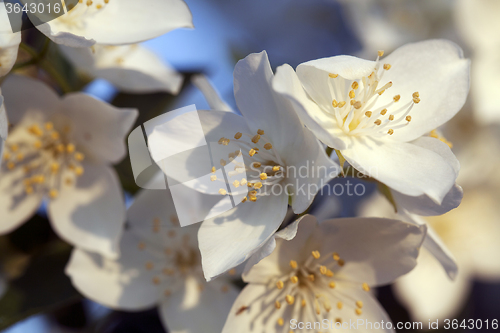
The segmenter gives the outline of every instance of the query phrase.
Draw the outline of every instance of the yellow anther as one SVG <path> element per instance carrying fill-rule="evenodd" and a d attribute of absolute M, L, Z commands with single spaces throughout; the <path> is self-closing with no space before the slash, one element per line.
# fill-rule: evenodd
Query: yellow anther
<path fill-rule="evenodd" d="M 294 260 L 290 260 L 289 265 L 290 263 L 290 267 L 293 269 L 296 269 L 298 266 L 297 262 Z"/>
<path fill-rule="evenodd" d="M 334 273 L 329 269 L 328 269 L 325 275 L 328 277 L 333 277 L 334 275 Z"/>
<path fill-rule="evenodd" d="M 354 81 L 351 86 L 353 90 L 354 89 L 355 90 L 359 88 L 359 86 L 358 82 Z"/>
<path fill-rule="evenodd" d="M 299 281 L 297 276 L 292 276 L 290 279 L 291 282 L 295 284 L 299 282 L 297 281 Z"/>
<path fill-rule="evenodd" d="M 250 149 L 249 154 L 249 156 L 253 157 L 257 152 L 253 149 Z"/>
<path fill-rule="evenodd" d="M 302 299 L 301 304 L 302 307 L 305 307 L 306 305 L 307 304 L 305 299 Z"/>
<path fill-rule="evenodd" d="M 217 180 L 217 176 L 215 175 L 211 175 L 210 178 L 211 181 L 213 181 Z"/>
<path fill-rule="evenodd" d="M 83 161 L 85 157 L 84 154 L 80 153 L 81 152 L 76 152 L 74 155 L 75 159 L 78 161 Z"/>
<path fill-rule="evenodd" d="M 392 67 L 391 66 L 390 64 L 384 64 L 383 67 L 383 69 L 388 70 Z"/>
<path fill-rule="evenodd" d="M 377 119 L 374 123 L 374 124 L 379 125 L 381 124 L 381 120 L 379 119 Z"/>
<path fill-rule="evenodd" d="M 349 92 L 349 96 L 351 99 L 355 98 L 355 92 L 356 91 L 352 90 Z"/>
<path fill-rule="evenodd" d="M 321 274 L 326 275 L 327 271 L 327 267 L 323 265 L 321 265 L 320 268 L 320 272 Z"/>
<path fill-rule="evenodd" d="M 162 282 L 161 281 L 160 278 L 156 276 L 155 278 L 154 276 L 152 280 L 153 284 L 158 285 Z"/>
<path fill-rule="evenodd" d="M 258 182 L 254 184 L 254 188 L 258 189 L 262 188 L 263 184 L 260 182 Z"/>
<path fill-rule="evenodd" d="M 333 289 L 333 287 L 334 289 L 336 285 L 335 282 L 331 281 L 329 284 L 329 288 Z"/>
<path fill-rule="evenodd" d="M 51 164 L 51 169 L 52 173 L 57 173 L 59 171 L 60 167 L 61 166 L 57 163 L 55 162 Z"/>
<path fill-rule="evenodd" d="M 338 76 L 338 74 L 329 73 L 329 77 L 332 78 L 337 78 Z"/>
<path fill-rule="evenodd" d="M 255 168 L 260 168 L 261 167 L 261 163 L 259 162 L 255 162 L 251 165 Z"/>
<path fill-rule="evenodd" d="M 87 6 L 90 6 L 94 3 L 90 0 L 88 0 L 86 3 Z"/>
<path fill-rule="evenodd" d="M 58 195 L 58 191 L 55 189 L 51 189 L 49 192 L 49 196 L 52 200 L 53 199 L 57 198 Z"/>
<path fill-rule="evenodd" d="M 418 104 L 420 102 L 420 98 L 413 98 L 413 102 L 416 104 Z"/>
<path fill-rule="evenodd" d="M 220 160 L 220 165 L 223 166 L 224 166 L 228 163 L 223 159 Z"/>
<path fill-rule="evenodd" d="M 332 105 L 334 108 L 338 106 L 339 103 L 334 99 L 333 98 Z"/>
<path fill-rule="evenodd" d="M 272 144 L 270 143 L 266 143 L 264 146 L 265 149 L 268 150 L 272 149 Z"/>
<path fill-rule="evenodd" d="M 372 115 L 372 111 L 366 111 L 365 114 L 367 117 L 371 117 Z"/>
<path fill-rule="evenodd" d="M 393 135 L 394 131 L 393 129 L 389 129 L 387 133 L 390 135 Z"/>
<path fill-rule="evenodd" d="M 242 178 L 242 181 L 241 179 L 240 183 L 243 187 L 246 183 L 247 185 L 247 180 L 244 178 Z"/>
<path fill-rule="evenodd" d="M 345 261 L 343 259 L 339 259 L 337 262 L 340 267 L 341 265 L 341 267 L 345 265 Z"/>
<path fill-rule="evenodd" d="M 343 303 L 339 301 L 337 304 L 337 307 L 339 310 L 342 309 L 343 305 Z"/>
<path fill-rule="evenodd" d="M 222 143 L 226 140 L 224 139 L 226 138 L 222 137 L 218 140 L 218 144 L 224 144 Z"/>
<path fill-rule="evenodd" d="M 5 160 L 9 160 L 11 157 L 10 153 L 6 152 L 5 154 L 4 152 L 3 159 Z"/>
<path fill-rule="evenodd" d="M 414 92 L 412 95 L 413 98 L 418 98 L 419 96 L 419 92 Z"/>
<path fill-rule="evenodd" d="M 45 129 L 49 131 L 51 131 L 53 128 L 54 127 L 52 122 L 46 122 L 44 125 Z"/>
<path fill-rule="evenodd" d="M 252 202 L 256 202 L 257 201 L 257 197 L 253 196 L 255 197 L 251 197 L 248 199 Z"/>
<path fill-rule="evenodd" d="M 312 282 L 314 282 L 315 278 L 315 275 L 314 274 L 310 274 L 309 276 L 308 274 L 308 280 Z"/>
<path fill-rule="evenodd" d="M 385 92 L 385 89 L 380 91 L 379 90 L 378 94 L 381 95 Z"/>
<path fill-rule="evenodd" d="M 283 290 L 284 284 L 281 280 L 280 280 L 276 282 L 276 287 L 281 290 L 282 288 Z"/>
<path fill-rule="evenodd" d="M 261 173 L 260 176 L 259 176 L 261 180 L 266 180 L 267 178 L 267 174 L 265 173 Z"/>
<path fill-rule="evenodd" d="M 265 134 L 264 130 L 260 129 L 256 132 L 260 135 L 264 135 Z"/>
<path fill-rule="evenodd" d="M 148 261 L 145 265 L 145 268 L 148 270 L 152 270 L 154 268 L 154 264 L 153 263 L 149 261 L 149 263 Z"/>
<path fill-rule="evenodd" d="M 29 126 L 28 130 L 30 133 L 36 136 L 41 137 L 43 134 L 43 132 L 41 128 L 37 125 L 34 125 L 30 127 Z"/>
<path fill-rule="evenodd" d="M 362 288 L 363 290 L 368 292 L 369 290 L 370 292 L 370 288 L 366 282 L 362 284 Z"/>
<path fill-rule="evenodd" d="M 412 118 L 411 116 L 406 116 L 405 120 L 406 118 L 406 121 L 410 122 Z"/>
<path fill-rule="evenodd" d="M 338 107 L 340 108 L 345 107 L 343 106 L 347 103 L 345 101 L 341 101 L 343 102 L 340 102 Z"/>
<path fill-rule="evenodd" d="M 356 307 L 355 312 L 357 315 L 361 315 L 362 314 L 362 310 L 358 308 L 357 309 Z"/>
<path fill-rule="evenodd" d="M 355 109 L 360 109 L 362 107 L 362 103 L 360 101 L 356 101 L 353 105 Z"/>
<path fill-rule="evenodd" d="M 81 176 L 84 172 L 84 168 L 80 166 L 79 166 L 75 168 L 74 171 L 77 176 Z"/>
<path fill-rule="evenodd" d="M 359 299 L 356 303 L 356 305 L 358 308 L 362 308 L 363 306 L 363 302 L 360 300 Z"/>
<path fill-rule="evenodd" d="M 234 136 L 234 138 L 238 140 L 239 139 L 242 137 L 242 133 L 241 132 L 237 132 Z"/>
<path fill-rule="evenodd" d="M 276 172 L 280 170 L 280 166 L 274 166 L 272 169 L 273 172 Z"/>
<path fill-rule="evenodd" d="M 332 256 L 332 258 L 336 261 L 338 261 L 340 258 L 339 254 L 335 252 L 334 252 Z"/>
<path fill-rule="evenodd" d="M 228 273 L 228 274 L 232 276 L 236 275 L 236 269 L 232 268 L 234 269 L 229 270 Z"/>
<path fill-rule="evenodd" d="M 240 186 L 240 182 L 237 180 L 236 180 L 232 183 L 234 187 L 238 188 Z"/>
<path fill-rule="evenodd" d="M 8 162 L 7 164 L 7 168 L 10 170 L 14 169 L 15 168 L 15 164 L 12 162 Z"/>
<path fill-rule="evenodd" d="M 394 120 L 394 115 L 391 115 L 387 118 L 391 121 Z"/>
<path fill-rule="evenodd" d="M 312 251 L 312 255 L 315 259 L 319 259 L 320 257 L 320 252 L 316 250 L 317 251 Z"/>
<path fill-rule="evenodd" d="M 275 307 L 276 309 L 280 309 L 281 307 L 281 303 L 280 302 L 276 300 L 275 303 Z"/>
<path fill-rule="evenodd" d="M 283 318 L 279 318 L 277 321 L 277 323 L 279 326 L 283 326 L 284 325 L 284 321 Z"/>
<path fill-rule="evenodd" d="M 24 155 L 22 153 L 18 153 L 16 156 L 17 161 L 22 161 L 24 159 Z"/>
<path fill-rule="evenodd" d="M 294 296 L 290 295 L 286 295 L 285 299 L 286 301 L 289 305 L 293 305 L 295 300 Z"/>
<path fill-rule="evenodd" d="M 381 110 L 380 114 L 383 115 L 385 115 L 387 113 L 387 109 L 382 109 L 384 110 Z"/>
<path fill-rule="evenodd" d="M 222 189 L 219 189 L 218 193 L 222 195 L 226 195 L 227 193 L 227 191 L 226 190 L 221 188 Z"/>
<path fill-rule="evenodd" d="M 381 57 L 384 55 L 384 51 L 383 50 L 379 50 L 378 52 L 378 56 Z"/>
<path fill-rule="evenodd" d="M 25 189 L 26 194 L 28 194 L 28 195 L 33 193 L 34 191 L 33 187 L 31 186 L 26 186 Z"/>
<path fill-rule="evenodd" d="M 211 168 L 211 172 L 214 173 L 216 172 L 216 168 L 214 166 Z"/>
<path fill-rule="evenodd" d="M 246 196 L 244 197 L 243 198 L 241 201 L 243 203 L 247 201 L 248 200 Z"/>
<path fill-rule="evenodd" d="M 70 143 L 70 145 L 69 143 L 66 147 L 66 152 L 68 153 L 72 153 L 74 152 L 76 148 L 75 145 Z"/>
<path fill-rule="evenodd" d="M 57 132 L 52 132 L 50 135 L 53 140 L 59 140 L 60 136 L 61 135 Z"/>
<path fill-rule="evenodd" d="M 250 197 L 251 196 L 252 198 L 252 196 L 256 196 L 257 195 L 257 191 L 255 190 L 253 190 L 248 193 Z"/>
<path fill-rule="evenodd" d="M 260 135 L 258 134 L 257 134 L 250 140 L 254 143 L 258 143 L 260 139 Z"/>
<path fill-rule="evenodd" d="M 400 95 L 395 95 L 393 98 L 394 102 L 398 102 L 400 99 Z"/>

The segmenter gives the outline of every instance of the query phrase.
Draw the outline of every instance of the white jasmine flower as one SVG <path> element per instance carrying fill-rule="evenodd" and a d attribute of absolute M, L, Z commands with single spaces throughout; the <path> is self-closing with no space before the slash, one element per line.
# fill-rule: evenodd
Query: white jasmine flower
<path fill-rule="evenodd" d="M 128 211 L 128 225 L 120 244 L 120 259 L 112 260 L 78 249 L 74 250 L 66 270 L 76 288 L 85 296 L 106 306 L 116 309 L 136 311 L 158 306 L 161 320 L 169 332 L 197 333 L 201 332 L 218 333 L 222 330 L 224 321 L 238 293 L 227 278 L 222 278 L 207 284 L 204 278 L 201 266 L 201 259 L 197 244 L 196 237 L 199 226 L 179 227 L 173 202 L 168 191 L 142 191 Z"/>
<path fill-rule="evenodd" d="M 445 123 L 459 111 L 465 101 L 469 87 L 469 61 L 462 58 L 462 50 L 453 43 L 442 40 L 433 40 L 403 46 L 382 60 L 382 50 L 375 62 L 348 56 L 340 56 L 310 61 L 297 66 L 297 74 L 288 64 L 279 67 L 273 83 L 274 89 L 294 102 L 295 109 L 303 122 L 322 142 L 339 151 L 348 162 L 359 171 L 376 179 L 401 193 L 412 196 L 426 195 L 439 204 L 453 185 L 457 176 L 452 166 L 438 152 L 449 148 L 438 140 L 422 140 L 422 136 Z"/>
<path fill-rule="evenodd" d="M 426 231 L 425 225 L 420 227 L 394 220 L 361 218 L 327 220 L 319 224 L 313 216 L 308 215 L 301 220 L 296 237 L 289 241 L 276 239 L 276 248 L 272 254 L 255 265 L 243 278 L 248 283 L 235 302 L 222 332 L 309 332 L 309 329 L 293 327 L 293 322 L 321 322 L 326 319 L 333 328 L 336 323 L 347 323 L 361 319 L 372 322 L 391 321 L 381 306 L 369 292 L 372 287 L 387 284 L 411 270 L 416 264 L 416 259 Z M 392 328 L 378 331 L 393 332 Z"/>
<path fill-rule="evenodd" d="M 175 94 L 179 92 L 182 82 L 182 75 L 177 72 L 167 64 L 162 61 L 154 52 L 138 44 L 118 46 L 95 45 L 90 48 L 74 48 L 61 45 L 60 49 L 67 59 L 75 65 L 80 70 L 92 77 L 105 79 L 110 82 L 122 91 L 136 93 L 168 92 Z"/>
<path fill-rule="evenodd" d="M 211 173 L 227 165 L 226 170 L 235 167 L 230 174 L 231 195 L 237 207 L 203 221 L 198 236 L 205 276 L 208 280 L 244 262 L 270 239 L 280 226 L 285 216 L 290 196 L 291 205 L 296 215 L 304 212 L 310 205 L 317 191 L 340 172 L 338 166 L 330 160 L 313 134 L 303 127 L 288 100 L 273 91 L 271 85 L 273 75 L 266 52 L 250 55 L 236 65 L 234 76 L 235 97 L 242 117 L 229 112 L 197 111 L 197 117 L 205 135 L 204 140 L 213 145 L 212 150 L 214 166 L 209 158 L 205 161 L 200 151 L 183 155 L 179 153 L 179 147 L 184 147 L 189 140 L 195 140 L 197 148 L 199 135 L 191 117 L 179 117 L 156 128 L 148 139 L 152 156 L 168 177 L 179 180 L 179 173 L 188 173 L 192 178 L 203 177 L 216 181 L 224 176 Z M 221 204 L 227 199 L 228 193 L 224 182 L 224 187 L 214 193 L 222 197 Z M 176 154 L 175 158 L 163 160 L 163 156 L 172 156 Z M 237 163 L 238 157 L 245 162 Z"/>
<path fill-rule="evenodd" d="M 185 2 L 181 0 L 146 0 L 142 1 L 120 0 L 80 0 L 74 8 L 69 8 L 67 13 L 55 19 L 43 24 L 37 25 L 37 28 L 54 42 L 72 47 L 89 47 L 96 43 L 100 44 L 115 45 L 131 44 L 151 39 L 164 34 L 174 29 L 183 27 L 192 28 L 192 16 Z"/>
<path fill-rule="evenodd" d="M 500 23 L 497 17 L 500 7 L 499 1 L 479 0 L 458 0 L 456 8 L 456 26 L 461 35 L 473 52 L 472 59 L 474 65 L 471 72 L 472 78 L 471 95 L 474 108 L 475 119 L 481 124 L 496 123 L 500 122 L 500 96 L 498 95 L 497 88 L 500 83 L 499 77 L 500 73 L 499 58 L 500 60 L 500 35 L 497 33 L 500 28 Z"/>
<path fill-rule="evenodd" d="M 48 87 L 40 82 L 25 77 L 11 76 L 2 85 L 9 120 L 14 126 L 6 142 L 0 178 L 0 210 L 1 214 L 0 233 L 8 233 L 31 217 L 44 199 L 48 200 L 48 215 L 56 232 L 65 240 L 81 248 L 111 256 L 117 256 L 118 244 L 125 218 L 125 209 L 120 184 L 116 174 L 110 165 L 121 160 L 126 154 L 124 138 L 137 117 L 137 111 L 132 109 L 119 109 L 86 95 L 77 93 L 60 98 Z"/>
<path fill-rule="evenodd" d="M 491 152 L 499 149 L 498 139 L 489 131 L 482 130 L 478 136 L 468 137 L 466 146 L 458 154 L 465 172 L 460 174 L 459 180 L 464 186 L 463 199 L 458 209 L 447 211 L 459 204 L 462 191 L 458 188 L 450 192 L 443 201 L 443 206 L 439 208 L 426 205 L 424 201 L 404 199 L 406 207 L 423 207 L 418 210 L 405 210 L 398 204 L 398 216 L 383 197 L 375 197 L 365 205 L 363 215 L 393 217 L 428 226 L 428 233 L 418 260 L 418 265 L 412 272 L 396 281 L 395 287 L 399 298 L 406 305 L 414 319 L 423 321 L 452 318 L 459 313 L 468 297 L 474 280 L 489 282 L 496 282 L 500 280 L 500 265 L 495 255 L 500 251 L 498 240 L 500 229 L 498 218 L 500 211 L 495 198 L 499 197 L 498 158 L 491 157 Z M 399 198 L 394 196 L 396 203 L 404 202 Z M 489 165 L 483 165 L 486 158 L 490 161 Z M 445 214 L 440 216 L 429 215 Z"/>
<path fill-rule="evenodd" d="M 19 45 L 21 41 L 21 33 L 19 32 L 13 33 L 13 32 L 6 9 L 5 4 L 2 2 L 0 5 L 0 78 L 4 76 L 11 70 L 15 63 L 17 58 L 18 50 Z"/>

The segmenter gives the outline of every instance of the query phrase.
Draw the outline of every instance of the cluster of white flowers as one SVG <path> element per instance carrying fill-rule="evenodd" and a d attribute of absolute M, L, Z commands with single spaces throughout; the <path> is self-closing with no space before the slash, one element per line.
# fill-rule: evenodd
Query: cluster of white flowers
<path fill-rule="evenodd" d="M 500 161 L 483 142 L 500 144 L 495 130 L 481 130 L 476 139 L 460 145 L 456 157 L 441 131 L 465 105 L 470 85 L 470 61 L 464 57 L 460 46 L 443 38 L 398 45 L 422 37 L 409 25 L 393 34 L 370 11 L 378 2 L 341 2 L 357 30 L 371 33 L 363 36 L 363 55 L 373 52 L 373 60 L 344 55 L 307 61 L 295 69 L 284 63 L 274 73 L 266 52 L 252 53 L 237 63 L 234 70 L 234 95 L 238 111 L 232 110 L 202 75 L 192 80 L 205 96 L 212 110 L 195 111 L 199 124 L 190 117 L 176 117 L 175 125 L 161 124 L 146 132 L 150 156 L 161 170 L 154 179 L 180 181 L 188 175 L 230 183 L 232 191 L 217 187 L 209 209 L 189 195 L 178 197 L 169 190 L 142 190 L 127 211 L 122 186 L 114 166 L 127 156 L 125 141 L 139 115 L 138 109 L 117 107 L 78 91 L 61 95 L 45 76 L 17 70 L 16 61 L 22 32 L 12 33 L 5 6 L 0 3 L 0 235 L 8 234 L 27 221 L 45 204 L 52 227 L 59 237 L 74 247 L 65 272 L 81 295 L 113 309 L 137 311 L 157 306 L 163 324 L 170 332 L 189 333 L 308 332 L 307 328 L 292 329 L 289 322 L 350 322 L 360 318 L 373 322 L 391 321 L 371 289 L 394 282 L 401 301 L 421 320 L 451 317 L 460 307 L 472 278 L 479 276 L 494 280 L 500 276 L 498 254 L 498 206 L 494 201 L 500 185 L 496 168 Z M 36 27 L 77 70 L 90 77 L 106 79 L 121 91 L 136 93 L 163 92 L 178 94 L 184 77 L 139 43 L 179 28 L 193 28 L 191 12 L 182 0 L 81 0 L 64 15 Z M 480 59 L 474 73 L 479 83 L 472 87 L 477 119 L 500 120 L 500 102 L 494 88 L 499 76 L 488 68 L 500 46 L 483 33 L 498 23 L 490 0 L 461 0 L 456 15 L 469 23 L 461 25 Z M 313 207 L 323 186 L 353 170 L 381 189 L 364 203 L 357 217 L 325 219 L 315 216 Z M 197 149 L 180 155 L 178 147 L 198 135 L 201 126 L 207 141 L 223 148 L 206 161 Z M 212 214 L 197 225 L 181 226 L 176 200 L 187 202 L 192 215 Z M 393 52 L 374 51 L 372 44 L 385 34 L 392 35 L 379 43 Z M 478 157 L 493 161 L 491 168 L 473 163 Z M 229 201 L 237 204 L 221 213 L 216 210 Z M 425 3 L 414 25 L 425 19 Z M 192 186 L 194 192 L 207 192 L 204 186 Z M 226 177 L 219 169 L 233 167 Z M 238 279 L 248 283 L 241 291 Z M 161 157 L 177 156 L 166 163 Z M 476 174 L 479 167 L 484 171 L 480 179 Z M 33 58 L 30 66 L 43 60 Z"/>

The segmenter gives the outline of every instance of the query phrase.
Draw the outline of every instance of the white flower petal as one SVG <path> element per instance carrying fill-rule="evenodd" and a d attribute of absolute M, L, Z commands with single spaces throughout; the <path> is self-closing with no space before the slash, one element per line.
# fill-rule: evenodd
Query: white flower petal
<path fill-rule="evenodd" d="M 255 202 L 246 202 L 229 211 L 207 220 L 202 223 L 198 236 L 199 245 L 202 256 L 203 269 L 207 281 L 244 262 L 262 246 L 266 243 L 279 227 L 286 214 L 288 195 L 277 196 L 271 195 L 267 197 L 261 197 Z"/>
<path fill-rule="evenodd" d="M 0 77 L 4 76 L 11 70 L 15 63 L 17 58 L 18 50 L 19 45 L 21 41 L 21 33 L 19 32 L 13 33 L 12 29 L 5 5 L 2 3 L 0 6 L 0 71 Z"/>
<path fill-rule="evenodd" d="M 325 239 L 322 249 L 319 249 L 320 253 L 327 253 L 337 252 L 346 264 L 339 270 L 339 274 L 349 277 L 349 281 L 360 282 L 365 282 L 369 285 L 383 285 L 391 282 L 398 277 L 410 271 L 415 266 L 420 247 L 426 234 L 426 227 L 395 220 L 375 218 L 345 218 L 325 221 L 320 224 L 321 233 Z"/>
<path fill-rule="evenodd" d="M 111 1 L 107 5 L 103 2 L 93 1 L 94 6 L 100 5 L 104 7 L 99 10 L 94 8 L 87 10 L 76 7 L 68 13 L 47 23 L 36 26 L 40 31 L 57 43 L 73 47 L 87 47 L 96 43 L 101 44 L 116 45 L 136 43 L 157 37 L 177 28 L 184 27 L 188 28 L 193 27 L 191 14 L 186 4 L 181 0 L 149 0 L 141 2 L 130 0 Z M 78 6 L 87 6 L 84 1 Z"/>
<path fill-rule="evenodd" d="M 121 258 L 116 261 L 78 249 L 74 249 L 66 269 L 66 273 L 71 279 L 73 284 L 85 297 L 109 307 L 116 309 L 129 310 L 140 310 L 152 307 L 158 303 L 162 291 L 152 283 L 151 277 L 144 267 L 145 263 L 154 258 L 148 251 L 138 251 L 136 247 L 136 240 L 131 234 L 125 234 L 121 242 Z"/>
<path fill-rule="evenodd" d="M 413 271 L 397 280 L 394 286 L 395 287 L 396 295 L 410 311 L 412 319 L 424 322 L 446 319 L 454 318 L 461 309 L 468 296 L 471 287 L 470 274 L 465 267 L 461 266 L 461 270 L 454 282 L 452 282 L 440 268 L 440 264 L 435 260 L 429 252 L 422 250 L 418 260 L 418 265 Z"/>
<path fill-rule="evenodd" d="M 441 156 L 433 151 L 410 143 L 398 142 L 382 142 L 366 138 L 359 138 L 352 141 L 350 147 L 342 152 L 347 161 L 358 170 L 378 180 L 393 189 L 406 195 L 415 196 L 426 195 L 440 204 L 455 182 L 457 175 L 452 166 Z"/>
<path fill-rule="evenodd" d="M 107 166 L 99 165 L 83 164 L 85 171 L 83 175 L 78 178 L 75 184 L 68 185 L 63 184 L 58 197 L 50 202 L 48 211 L 51 222 L 56 232 L 64 239 L 80 248 L 93 252 L 97 252 L 111 258 L 116 258 L 119 252 L 118 247 L 125 220 L 125 205 L 118 178 L 114 170 Z"/>
<path fill-rule="evenodd" d="M 209 283 L 201 283 L 194 278 L 188 276 L 185 285 L 185 290 L 181 292 L 175 293 L 161 302 L 159 310 L 161 320 L 170 333 L 180 333 L 220 332 L 228 315 L 232 305 L 238 294 L 237 289 L 230 284 L 224 284 L 221 280 L 216 280 Z"/>
<path fill-rule="evenodd" d="M 58 95 L 51 88 L 40 81 L 27 77 L 15 75 L 10 75 L 2 85 L 2 91 L 5 101 L 5 105 L 10 124 L 18 124 L 25 115 L 27 111 L 41 112 L 47 117 L 51 114 L 60 110 L 60 101 Z M 28 94 L 31 98 L 25 98 Z"/>
<path fill-rule="evenodd" d="M 384 105 L 392 102 L 393 96 L 400 94 L 401 101 L 410 100 L 414 92 L 419 92 L 421 101 L 413 107 L 411 112 L 412 120 L 408 125 L 394 131 L 393 139 L 403 141 L 411 141 L 442 125 L 454 116 L 463 106 L 467 97 L 469 89 L 469 81 L 470 61 L 463 58 L 462 50 L 454 43 L 444 40 L 430 40 L 422 42 L 408 44 L 399 48 L 380 61 L 392 65 L 391 70 L 385 71 L 381 85 L 391 81 L 393 86 L 377 99 L 377 105 Z"/>
<path fill-rule="evenodd" d="M 316 195 L 329 181 L 337 176 L 341 170 L 339 165 L 331 160 L 326 154 L 323 147 L 311 132 L 307 131 L 300 146 L 298 144 L 296 153 L 289 156 L 287 160 L 288 174 L 288 183 L 292 185 L 293 192 L 291 206 L 296 214 L 301 214 L 311 205 Z"/>
<path fill-rule="evenodd" d="M 11 171 L 7 171 L 4 165 L 3 169 L 0 173 L 0 214 L 2 217 L 0 220 L 0 234 L 4 234 L 10 232 L 29 219 L 36 211 L 39 207 L 42 201 L 42 194 L 40 193 L 26 194 L 24 185 L 22 181 L 25 175 L 23 169 L 18 167 Z"/>
<path fill-rule="evenodd" d="M 206 76 L 201 74 L 196 74 L 191 79 L 192 83 L 201 91 L 208 103 L 211 109 L 219 111 L 233 111 L 231 107 L 225 102 L 221 98 L 219 94 L 211 83 Z"/>
<path fill-rule="evenodd" d="M 258 128 L 264 130 L 266 136 L 270 138 L 273 146 L 281 156 L 289 156 L 296 146 L 300 146 L 303 137 L 302 133 L 305 131 L 298 117 L 294 111 L 292 103 L 282 96 L 274 91 L 272 87 L 272 81 L 274 76 L 266 52 L 251 54 L 244 59 L 239 61 L 235 67 L 234 74 L 234 90 L 236 102 L 252 133 L 257 133 Z"/>
<path fill-rule="evenodd" d="M 297 233 L 299 222 L 306 216 L 303 216 L 292 223 L 283 229 L 277 232 L 257 251 L 251 256 L 244 267 L 243 278 L 245 282 L 260 283 L 268 283 L 268 278 L 274 275 L 278 276 L 279 271 L 276 259 L 276 254 L 280 251 L 275 251 L 277 245 L 276 240 L 277 238 L 287 240 L 293 239 Z M 261 261 L 272 254 L 275 250 L 274 258 L 271 258 L 265 261 Z M 253 267 L 260 263 L 259 267 Z"/>
<path fill-rule="evenodd" d="M 345 149 L 346 145 L 339 137 L 344 136 L 340 128 L 339 128 L 335 119 L 325 112 L 313 101 L 308 97 L 297 75 L 289 65 L 278 66 L 276 75 L 273 81 L 273 88 L 277 92 L 282 94 L 290 100 L 293 104 L 294 108 L 302 122 L 324 143 L 331 147 L 338 149 Z"/>
<path fill-rule="evenodd" d="M 219 146 L 217 143 L 221 137 L 232 139 L 237 132 L 250 133 L 243 117 L 228 112 L 216 111 L 195 111 L 181 114 L 174 117 L 169 116 L 172 112 L 163 115 L 167 118 L 160 120 L 161 125 L 154 127 L 153 133 L 148 133 L 148 146 L 153 159 L 168 177 L 180 182 L 184 182 L 205 176 L 211 172 L 212 160 L 219 169 L 219 161 L 224 156 L 218 156 L 218 151 L 210 152 L 208 146 Z M 227 158 L 227 152 L 223 158 Z"/>
<path fill-rule="evenodd" d="M 125 157 L 127 150 L 125 143 L 125 137 L 130 130 L 138 115 L 138 111 L 134 109 L 120 109 L 81 93 L 77 93 L 66 95 L 62 101 L 62 107 L 65 113 L 71 120 L 72 124 L 71 131 L 72 139 L 85 148 L 85 153 L 90 153 L 92 158 L 98 161 L 104 161 L 112 163 L 117 163 Z"/>
<path fill-rule="evenodd" d="M 76 67 L 93 77 L 105 79 L 124 92 L 140 93 L 167 92 L 175 94 L 179 92 L 183 79 L 181 74 L 178 73 L 172 68 L 161 60 L 155 53 L 140 45 L 114 46 L 110 46 L 96 45 L 91 48 L 74 48 L 61 45 L 60 49 L 69 61 L 73 63 Z"/>

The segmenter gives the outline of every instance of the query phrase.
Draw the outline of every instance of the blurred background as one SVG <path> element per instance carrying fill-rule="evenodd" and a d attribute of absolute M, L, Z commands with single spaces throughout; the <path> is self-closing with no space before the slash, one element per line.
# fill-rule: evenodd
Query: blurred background
<path fill-rule="evenodd" d="M 436 265 L 423 268 L 425 272 L 418 272 L 417 283 L 383 287 L 378 290 L 378 298 L 394 322 L 416 320 L 419 316 L 416 307 L 427 307 L 444 318 L 493 320 L 500 318 L 500 236 L 497 232 L 500 221 L 500 171 L 500 137 L 498 129 L 500 118 L 500 2 L 495 0 L 253 0 L 185 0 L 193 14 L 195 30 L 179 29 L 143 44 L 185 76 L 184 84 L 178 96 L 162 93 L 134 95 L 120 92 L 108 82 L 101 80 L 79 82 L 86 92 L 120 107 L 136 107 L 141 112 L 136 126 L 164 112 L 194 103 L 200 109 L 209 108 L 203 96 L 190 82 L 191 75 L 202 73 L 207 76 L 227 103 L 236 109 L 233 94 L 232 72 L 236 62 L 253 52 L 267 51 L 273 68 L 285 63 L 294 67 L 305 61 L 343 54 L 355 55 L 375 60 L 378 50 L 384 50 L 386 54 L 407 43 L 433 38 L 445 38 L 454 41 L 464 49 L 465 56 L 472 59 L 471 93 L 464 108 L 440 133 L 450 142 L 462 165 L 460 183 L 464 188 L 465 194 L 462 206 L 446 215 L 428 220 L 437 229 L 456 257 L 462 274 L 453 287 L 444 280 L 444 271 Z M 72 286 L 64 270 L 72 248 L 54 234 L 42 206 L 37 215 L 12 233 L 0 237 L 1 273 L 6 281 L 0 288 L 4 293 L 0 301 L 0 327 L 4 333 L 104 332 L 108 333 L 165 332 L 155 308 L 144 312 L 125 312 L 113 311 L 84 298 Z M 333 209 L 324 210 L 329 217 L 355 217 L 362 207 L 373 199 L 374 185 L 366 184 L 368 190 L 362 201 L 349 197 L 319 198 L 318 202 Z M 131 200 L 138 189 L 134 182 L 129 160 L 125 160 L 116 167 L 127 197 Z M 36 29 L 32 29 L 23 37 L 34 45 L 42 37 Z M 477 258 L 487 256 L 493 267 L 482 268 Z M 61 62 L 70 80 L 73 72 L 70 64 L 61 58 Z M 407 299 L 414 293 L 424 298 L 413 303 Z M 472 331 L 458 327 L 456 331 Z M 334 182 L 346 182 L 344 178 Z"/>

